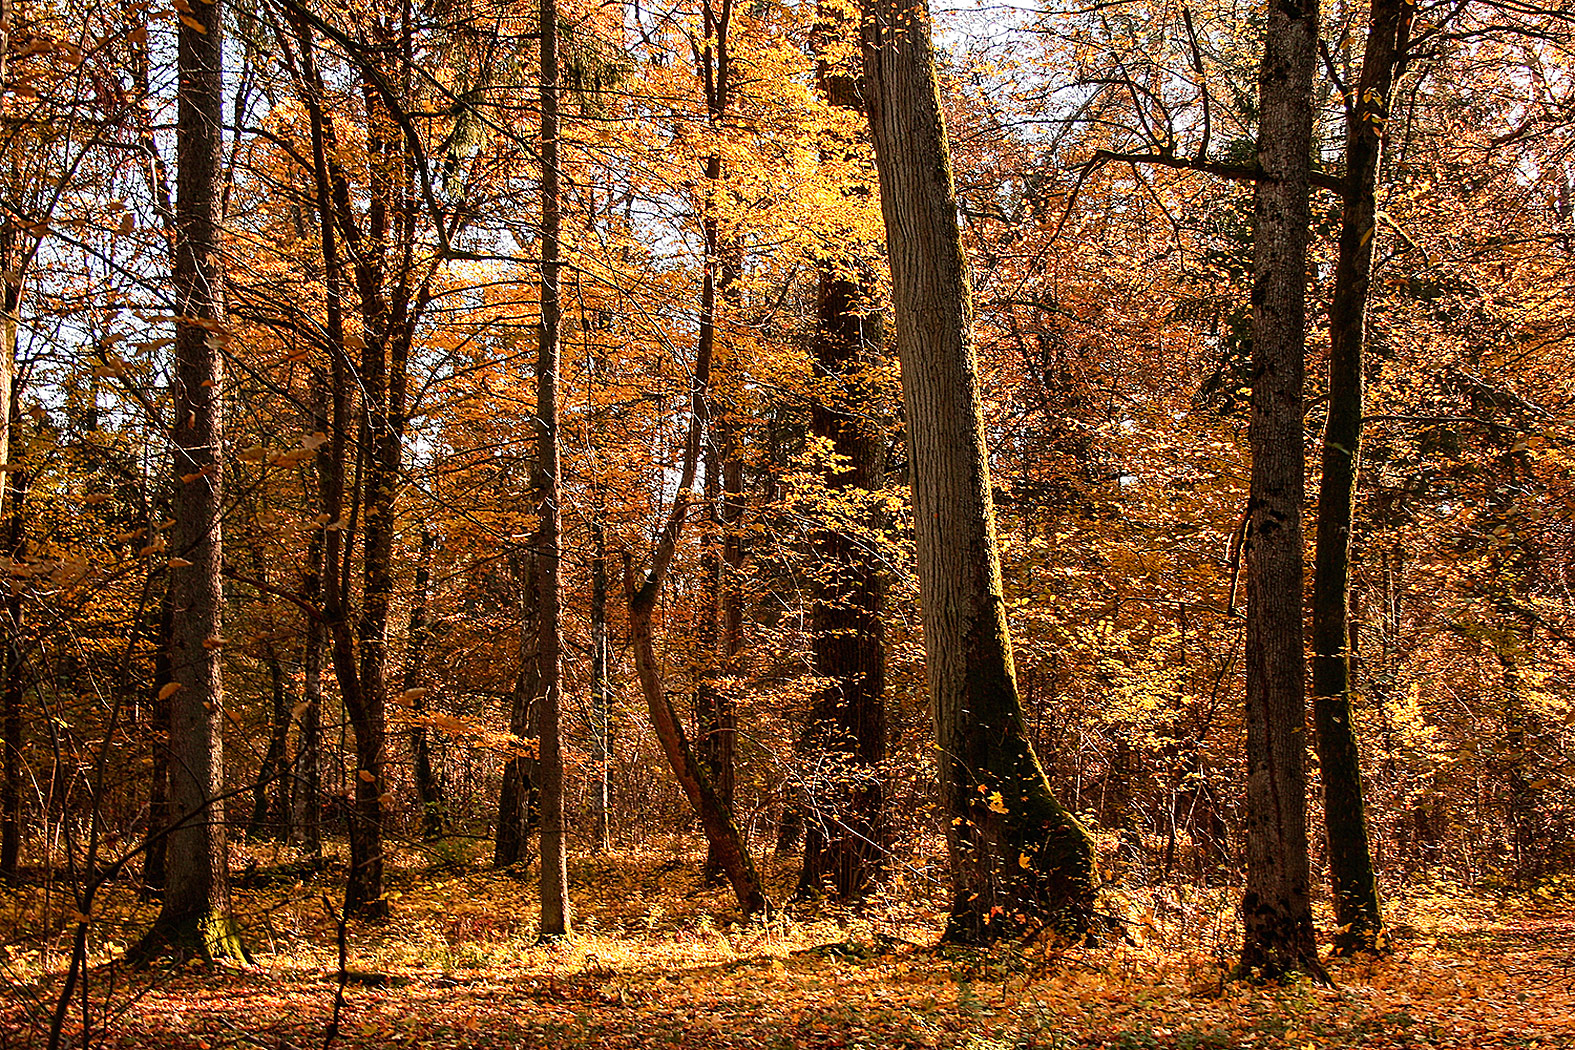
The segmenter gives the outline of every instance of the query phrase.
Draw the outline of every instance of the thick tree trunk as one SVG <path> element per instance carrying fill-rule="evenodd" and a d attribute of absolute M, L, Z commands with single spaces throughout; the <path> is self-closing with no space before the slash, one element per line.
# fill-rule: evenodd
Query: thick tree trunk
<path fill-rule="evenodd" d="M 175 455 L 169 584 L 171 608 L 170 663 L 175 690 L 170 698 L 169 769 L 170 824 L 163 905 L 153 927 L 130 954 L 143 959 L 166 950 L 215 957 L 244 957 L 246 953 L 231 913 L 224 807 L 221 540 L 223 481 L 223 343 L 218 195 L 223 123 L 222 45 L 224 4 L 195 4 L 179 26 L 178 155 L 174 288 L 178 310 L 174 354 L 172 440 Z"/>
<path fill-rule="evenodd" d="M 1363 800 L 1359 752 L 1352 717 L 1352 655 L 1350 651 L 1350 561 L 1355 495 L 1361 459 L 1365 318 L 1376 235 L 1376 197 L 1385 124 L 1397 66 L 1401 61 L 1412 6 L 1401 0 L 1374 0 L 1356 97 L 1347 103 L 1346 170 L 1334 296 L 1330 310 L 1329 413 L 1323 440 L 1312 610 L 1312 680 L 1318 751 L 1325 796 L 1325 818 L 1336 925 L 1334 944 L 1338 953 L 1382 950 L 1385 938 Z"/>
<path fill-rule="evenodd" d="M 1260 79 L 1259 178 L 1255 186 L 1255 241 L 1253 311 L 1250 511 L 1246 548 L 1247 883 L 1242 905 L 1245 937 L 1240 963 L 1243 973 L 1274 977 L 1293 970 L 1321 977 L 1309 907 L 1306 823 L 1302 513 L 1304 482 L 1303 396 L 1312 83 L 1318 26 L 1317 0 L 1291 0 L 1270 7 Z"/>
<path fill-rule="evenodd" d="M 880 767 L 886 754 L 884 635 L 882 621 L 885 581 L 847 529 L 833 526 L 818 531 L 814 546 L 820 561 L 810 617 L 812 659 L 817 677 L 828 680 L 815 699 L 801 749 L 815 756 L 807 765 L 827 772 L 806 785 L 799 811 L 807 813 L 798 895 L 812 895 L 829 885 L 839 900 L 858 899 L 871 891 L 884 869 L 889 840 Z M 840 465 L 826 473 L 827 488 L 855 497 L 882 487 L 885 436 L 872 417 L 867 385 L 860 371 L 880 361 L 881 317 L 870 310 L 873 286 L 860 259 L 830 255 L 822 262 L 817 295 L 817 333 L 811 349 L 822 391 L 811 407 L 811 434 L 828 442 Z M 829 105 L 863 114 L 856 81 L 850 73 L 821 58 L 817 78 Z M 822 6 L 818 39 L 840 38 L 846 27 L 842 16 Z M 868 187 L 844 187 L 844 192 L 867 192 Z M 865 521 L 864 526 L 878 530 L 879 522 Z"/>
<path fill-rule="evenodd" d="M 433 766 L 428 728 L 421 719 L 428 709 L 425 693 L 419 691 L 421 663 L 428 634 L 427 614 L 433 560 L 437 544 L 436 535 L 429 529 L 423 528 L 407 633 L 407 646 L 400 687 L 407 696 L 413 696 L 412 705 L 416 720 L 410 734 L 414 786 L 421 809 L 419 825 L 421 837 L 427 841 L 437 840 L 445 833 L 446 817 L 440 781 Z"/>
<path fill-rule="evenodd" d="M 538 444 L 536 491 L 541 499 L 537 551 L 539 566 L 538 665 L 541 677 L 539 767 L 541 783 L 540 935 L 543 939 L 565 937 L 570 931 L 564 827 L 564 786 L 560 736 L 562 624 L 561 615 L 559 464 L 557 387 L 560 343 L 560 237 L 557 12 L 555 0 L 540 0 L 539 12 L 541 72 L 540 95 L 541 116 L 542 210 L 540 277 L 541 314 L 536 372 Z"/>
<path fill-rule="evenodd" d="M 937 85 L 927 8 L 889 0 L 866 0 L 863 31 L 865 85 L 887 237 L 907 425 L 928 680 L 937 737 L 954 891 L 948 940 L 985 943 L 1011 932 L 1048 923 L 1072 932 L 1087 928 L 1092 905 L 1094 878 L 1091 838 L 1056 798 L 1029 743 L 1016 683 L 1004 602 L 971 326 L 972 305 Z"/>

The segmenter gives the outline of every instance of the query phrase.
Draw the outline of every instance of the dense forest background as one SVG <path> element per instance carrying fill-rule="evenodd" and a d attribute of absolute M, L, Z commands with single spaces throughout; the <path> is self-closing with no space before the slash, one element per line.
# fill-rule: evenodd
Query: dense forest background
<path fill-rule="evenodd" d="M 6 2 L 0 240 L 10 392 L 0 529 L 8 556 L 4 713 L 4 966 L 33 975 L 132 945 L 157 908 L 171 810 L 172 576 L 194 561 L 175 503 L 221 475 L 222 626 L 197 640 L 223 670 L 213 714 L 230 871 L 331 891 L 341 918 L 400 912 L 380 868 L 536 864 L 542 700 L 551 693 L 567 851 L 728 874 L 728 856 L 685 852 L 700 827 L 656 722 L 670 712 L 776 899 L 883 892 L 944 901 L 946 832 L 926 690 L 908 460 L 876 177 L 857 90 L 858 12 L 835 3 L 702 0 L 697 8 L 557 3 L 554 77 L 542 77 L 539 11 L 501 1 L 157 3 Z M 936 11 L 939 78 L 974 299 L 973 328 L 1004 586 L 1026 728 L 1056 796 L 1091 833 L 1105 887 L 1237 887 L 1245 848 L 1244 543 L 1248 499 L 1254 148 L 1265 13 L 1252 3 L 1127 3 Z M 1370 120 L 1382 133 L 1366 314 L 1362 455 L 1350 539 L 1348 655 L 1371 850 L 1383 892 L 1557 887 L 1575 862 L 1575 529 L 1575 26 L 1564 11 L 1504 0 L 1404 4 L 1406 30 L 1387 99 L 1356 91 L 1375 6 L 1331 2 L 1322 13 L 1315 94 L 1304 427 L 1313 536 L 1349 120 Z M 176 35 L 218 12 L 224 41 L 216 180 L 222 310 L 199 324 L 171 280 L 181 191 Z M 189 390 L 174 372 L 177 329 L 202 331 L 222 400 L 204 462 L 177 435 Z M 544 300 L 559 315 L 551 543 L 545 534 L 539 334 Z M 543 82 L 556 106 L 552 295 L 543 294 Z M 561 650 L 543 672 L 544 560 L 561 574 Z M 1309 765 L 1314 896 L 1326 896 L 1321 780 Z M 866 721 L 831 733 L 834 703 L 860 689 Z M 94 906 L 115 892 L 138 919 L 96 929 Z"/>

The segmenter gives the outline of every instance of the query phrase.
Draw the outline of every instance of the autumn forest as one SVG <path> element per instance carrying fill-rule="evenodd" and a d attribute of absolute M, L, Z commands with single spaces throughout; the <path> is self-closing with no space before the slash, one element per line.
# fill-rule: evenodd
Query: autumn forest
<path fill-rule="evenodd" d="M 1090 1048 L 1557 1047 L 1575 1039 L 1575 691 L 1575 15 L 1521 0 L 1122 0 L 932 7 L 924 0 L 676 0 L 668 6 L 560 0 L 0 0 L 0 621 L 0 1047 L 825 1047 Z"/>

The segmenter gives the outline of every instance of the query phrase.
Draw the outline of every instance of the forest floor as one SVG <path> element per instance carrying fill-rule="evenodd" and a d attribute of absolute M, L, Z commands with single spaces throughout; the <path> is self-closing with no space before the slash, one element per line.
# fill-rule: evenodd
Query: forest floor
<path fill-rule="evenodd" d="M 935 949 L 941 917 L 924 893 L 903 886 L 859 915 L 825 909 L 741 925 L 725 892 L 701 884 L 696 856 L 677 845 L 577 860 L 570 869 L 578 935 L 561 945 L 535 945 L 535 880 L 457 862 L 393 868 L 393 919 L 346 928 L 348 983 L 341 987 L 334 902 L 342 872 L 299 875 L 268 869 L 237 877 L 236 899 L 256 957 L 251 967 L 133 971 L 110 961 L 152 913 L 127 890 L 110 892 L 92 916 L 94 965 L 85 988 L 91 1026 L 84 1036 L 80 989 L 60 1028 L 65 1046 L 299 1049 L 324 1046 L 338 1004 L 335 1048 L 576 1047 L 759 1050 L 850 1047 L 1234 1050 L 1238 1048 L 1575 1048 L 1575 908 L 1549 895 L 1487 897 L 1411 891 L 1387 902 L 1397 950 L 1383 960 L 1331 961 L 1332 987 L 1221 982 L 1236 947 L 1235 890 L 1177 884 L 1128 891 L 1106 902 L 1127 921 L 1100 946 L 1053 949 L 1040 945 L 980 953 Z M 59 889 L 36 884 L 0 896 L 0 1049 L 46 1045 L 71 935 Z M 53 938 L 25 937 L 28 928 L 55 930 Z"/>

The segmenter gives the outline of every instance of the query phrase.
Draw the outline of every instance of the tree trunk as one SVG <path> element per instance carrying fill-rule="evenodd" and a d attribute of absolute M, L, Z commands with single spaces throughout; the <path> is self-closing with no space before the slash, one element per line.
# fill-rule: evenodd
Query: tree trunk
<path fill-rule="evenodd" d="M 294 807 L 293 822 L 301 849 L 312 857 L 320 857 L 322 852 L 320 821 L 323 801 L 320 757 L 324 626 L 319 618 L 307 616 L 303 643 L 303 686 L 293 771 L 294 783 L 291 794 Z M 316 602 L 322 593 L 323 532 L 313 533 L 308 549 L 302 591 L 308 602 Z"/>
<path fill-rule="evenodd" d="M 829 682 L 816 696 L 800 749 L 816 756 L 806 768 L 825 768 L 826 775 L 806 784 L 799 812 L 807 812 L 798 895 L 812 895 L 829 884 L 839 900 L 848 901 L 869 894 L 884 869 L 890 834 L 884 807 L 881 766 L 886 752 L 885 676 L 883 623 L 885 581 L 847 529 L 833 524 L 815 534 L 815 550 L 820 559 L 810 617 L 811 651 L 816 676 Z M 822 392 L 811 405 L 810 433 L 828 442 L 839 466 L 825 472 L 826 487 L 858 499 L 883 485 L 885 436 L 872 418 L 868 385 L 860 370 L 878 363 L 881 351 L 880 315 L 869 310 L 874 291 L 863 260 L 829 253 L 821 265 L 817 296 L 817 332 L 811 349 Z M 863 115 L 857 81 L 850 71 L 821 57 L 816 77 L 829 105 Z M 846 19 L 822 5 L 817 40 L 823 56 L 828 42 L 845 34 Z M 868 187 L 844 187 L 844 193 L 867 192 Z M 874 532 L 880 522 L 863 521 Z"/>
<path fill-rule="evenodd" d="M 248 840 L 257 841 L 265 838 L 284 839 L 288 837 L 288 824 L 279 820 L 279 813 L 289 814 L 288 798 L 290 778 L 285 775 L 287 766 L 287 741 L 290 717 L 287 701 L 283 669 L 271 643 L 266 646 L 263 660 L 269 672 L 271 704 L 268 742 L 253 789 L 252 812 L 247 827 Z M 270 789 L 274 797 L 270 805 Z"/>
<path fill-rule="evenodd" d="M 592 719 L 592 755 L 595 777 L 592 786 L 593 851 L 603 854 L 611 849 L 609 782 L 609 768 L 611 756 L 611 700 L 610 663 L 611 649 L 607 618 L 607 568 L 605 530 L 599 514 L 590 524 L 593 552 L 591 571 L 591 601 L 590 610 L 592 653 L 591 683 Z"/>
<path fill-rule="evenodd" d="M 1352 654 L 1350 650 L 1350 560 L 1355 494 L 1361 458 L 1365 316 L 1376 236 L 1376 196 L 1385 124 L 1397 66 L 1401 61 L 1412 7 L 1401 0 L 1374 0 L 1356 97 L 1347 103 L 1346 170 L 1334 296 L 1330 310 L 1329 415 L 1323 440 L 1312 609 L 1312 680 L 1318 752 L 1324 788 L 1331 885 L 1336 919 L 1335 948 L 1340 954 L 1383 949 L 1385 936 L 1364 808 L 1359 754 L 1352 717 Z"/>
<path fill-rule="evenodd" d="M 1306 824 L 1302 513 L 1304 494 L 1303 393 L 1312 83 L 1318 24 L 1317 0 L 1292 0 L 1270 7 L 1260 79 L 1259 178 L 1256 182 L 1252 351 L 1252 411 L 1248 436 L 1252 455 L 1246 559 L 1247 883 L 1242 905 L 1245 934 L 1240 971 L 1272 978 L 1294 970 L 1321 978 L 1309 908 Z"/>
<path fill-rule="evenodd" d="M 408 697 L 413 695 L 412 705 L 416 720 L 410 734 L 414 785 L 421 808 L 420 833 L 424 841 L 433 841 L 445 834 L 446 818 L 440 781 L 433 767 L 428 729 L 421 719 L 428 709 L 425 692 L 418 692 L 422 657 L 428 634 L 427 614 L 433 559 L 437 543 L 435 534 L 429 529 L 423 528 L 407 634 L 407 647 L 400 687 Z"/>
<path fill-rule="evenodd" d="M 171 614 L 169 644 L 172 681 L 178 687 L 169 698 L 169 783 L 170 815 L 165 894 L 155 925 L 130 954 L 142 960 L 166 950 L 212 958 L 247 956 L 231 913 L 224 808 L 222 645 L 221 524 L 223 509 L 223 329 L 218 196 L 223 124 L 222 42 L 223 4 L 195 4 L 179 26 L 178 157 L 174 291 L 178 309 L 174 353 L 172 442 L 175 454 L 169 579 Z"/>
<path fill-rule="evenodd" d="M 1091 838 L 1056 798 L 1029 743 L 1015 677 L 1002 587 L 972 332 L 972 304 L 938 92 L 927 8 L 889 0 L 868 0 L 864 10 L 863 55 L 866 92 L 892 274 L 894 310 L 906 413 L 928 682 L 936 730 L 954 893 L 947 940 L 980 943 L 1047 923 L 1071 932 L 1087 928 L 1095 889 Z"/>
<path fill-rule="evenodd" d="M 557 386 L 560 342 L 560 237 L 557 18 L 556 0 L 540 0 L 539 13 L 541 74 L 540 93 L 541 116 L 542 212 L 540 275 L 541 314 L 536 365 L 538 446 L 536 489 L 540 502 L 537 556 L 539 562 L 538 665 L 541 678 L 539 759 L 541 820 L 540 935 L 543 939 L 566 937 L 570 932 L 564 828 L 563 770 L 560 737 L 562 627 L 561 618 L 559 467 Z"/>
<path fill-rule="evenodd" d="M 691 417 L 677 490 L 644 580 L 636 587 L 631 564 L 625 564 L 625 588 L 629 606 L 629 630 L 636 668 L 654 731 L 681 789 L 699 817 L 708 843 L 708 852 L 728 880 L 743 911 L 750 915 L 767 911 L 770 906 L 744 840 L 726 803 L 718 796 L 705 767 L 695 753 L 665 691 L 654 648 L 652 620 L 660 591 L 675 553 L 691 498 L 703 435 L 708 419 L 707 396 L 714 345 L 702 324 L 691 391 Z M 709 266 L 705 285 L 711 287 Z"/>
<path fill-rule="evenodd" d="M 0 746 L 3 750 L 3 776 L 0 780 L 0 883 L 18 885 L 22 821 L 21 812 L 23 780 L 23 700 L 25 683 L 24 610 L 19 589 L 12 589 L 5 602 L 6 644 L 0 658 L 4 660 L 4 678 L 0 685 Z M 27 555 L 24 514 L 30 477 L 26 471 L 17 470 L 0 477 L 0 484 L 9 489 L 6 547 L 7 556 L 16 563 Z M 14 412 L 10 421 L 14 431 L 18 422 Z M 18 454 L 17 443 L 13 441 L 10 452 Z"/>

